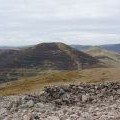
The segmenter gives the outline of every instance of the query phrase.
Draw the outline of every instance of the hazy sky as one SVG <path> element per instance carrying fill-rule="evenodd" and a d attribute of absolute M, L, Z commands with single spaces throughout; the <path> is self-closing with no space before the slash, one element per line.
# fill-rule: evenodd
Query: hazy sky
<path fill-rule="evenodd" d="M 64 42 L 68 44 L 105 44 L 120 43 L 120 0 L 0 0 L 0 45 L 18 45 L 16 46 L 23 45 L 34 44 L 42 42 L 53 42 L 55 41 L 60 42 Z"/>

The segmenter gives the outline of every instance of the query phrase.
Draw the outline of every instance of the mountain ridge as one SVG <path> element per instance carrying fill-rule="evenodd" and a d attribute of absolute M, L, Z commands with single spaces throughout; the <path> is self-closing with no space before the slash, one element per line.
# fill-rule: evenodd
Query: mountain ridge
<path fill-rule="evenodd" d="M 20 68 L 24 67 L 26 68 L 35 67 L 43 69 L 64 69 L 62 70 L 71 69 L 79 69 L 93 67 L 98 66 L 96 65 L 100 62 L 98 60 L 87 54 L 77 50 L 63 43 L 58 42 L 55 42 L 51 43 L 44 43 L 38 44 L 34 46 L 21 49 L 17 50 L 6 50 L 0 54 L 0 67 L 3 68 Z"/>
<path fill-rule="evenodd" d="M 91 47 L 85 51 L 86 53 L 94 57 L 105 64 L 109 67 L 120 67 L 120 54 L 116 52 L 101 48 L 102 47 L 95 46 L 93 47 Z"/>
<path fill-rule="evenodd" d="M 120 54 L 120 44 L 104 44 L 106 45 L 102 44 L 104 45 L 72 45 L 70 46 L 78 50 L 83 51 L 84 51 L 90 48 L 91 47 L 97 46 L 102 48 L 108 50 L 116 52 L 119 52 Z"/>

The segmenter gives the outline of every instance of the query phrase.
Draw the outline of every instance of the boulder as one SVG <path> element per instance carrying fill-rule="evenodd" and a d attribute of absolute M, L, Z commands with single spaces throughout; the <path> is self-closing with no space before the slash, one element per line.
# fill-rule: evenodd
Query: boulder
<path fill-rule="evenodd" d="M 29 108 L 34 106 L 34 102 L 35 101 L 31 100 L 27 102 L 26 104 L 27 108 L 28 106 Z"/>

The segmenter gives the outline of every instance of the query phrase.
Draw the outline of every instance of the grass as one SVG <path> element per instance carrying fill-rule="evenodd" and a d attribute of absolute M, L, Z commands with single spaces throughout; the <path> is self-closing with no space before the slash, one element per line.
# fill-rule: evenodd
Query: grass
<path fill-rule="evenodd" d="M 115 80 L 116 81 L 120 80 L 120 73 L 119 75 L 120 68 L 96 68 L 92 69 L 88 69 L 79 71 L 49 71 L 38 73 L 40 74 L 34 77 L 25 77 L 19 80 L 5 83 L 0 85 L 0 95 L 12 95 L 24 93 L 31 92 L 41 92 L 41 90 L 45 87 L 43 86 L 55 85 L 72 84 L 78 84 L 80 82 L 92 82 L 107 81 L 111 81 Z"/>

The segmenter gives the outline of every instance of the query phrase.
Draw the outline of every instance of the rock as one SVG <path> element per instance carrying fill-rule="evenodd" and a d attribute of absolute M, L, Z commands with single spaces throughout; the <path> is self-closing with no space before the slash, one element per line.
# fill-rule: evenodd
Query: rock
<path fill-rule="evenodd" d="M 34 107 L 40 108 L 44 108 L 46 106 L 42 103 L 38 103 L 34 105 L 36 106 Z"/>
<path fill-rule="evenodd" d="M 49 120 L 60 120 L 60 118 L 56 116 L 50 116 L 46 119 Z"/>
<path fill-rule="evenodd" d="M 7 112 L 6 108 L 2 108 L 1 110 L 0 108 L 0 119 L 2 115 L 3 117 L 4 115 L 4 117 L 8 115 Z"/>
<path fill-rule="evenodd" d="M 88 100 L 88 95 L 82 95 L 82 102 L 87 102 Z"/>
<path fill-rule="evenodd" d="M 43 94 L 37 94 L 33 93 L 22 95 L 8 96 L 4 97 L 0 97 L 0 120 L 104 120 L 102 119 L 109 120 L 119 120 L 120 118 L 119 112 L 120 110 L 120 96 L 119 92 L 120 88 L 120 83 L 118 82 L 107 82 L 103 83 L 99 83 L 93 84 L 82 83 L 78 85 L 68 85 L 60 86 L 46 87 L 46 90 L 41 93 Z"/>
<path fill-rule="evenodd" d="M 29 108 L 34 106 L 34 104 L 33 100 L 31 100 L 27 102 L 26 105 L 26 106 L 30 107 Z"/>
<path fill-rule="evenodd" d="M 81 115 L 81 120 L 93 120 L 92 116 L 89 116 L 91 115 L 87 112 L 83 112 Z"/>
<path fill-rule="evenodd" d="M 23 116 L 23 120 L 34 120 L 32 118 L 32 114 L 28 112 L 29 113 L 26 112 Z"/>
<path fill-rule="evenodd" d="M 120 96 L 120 87 L 117 91 L 117 95 L 118 93 Z"/>

